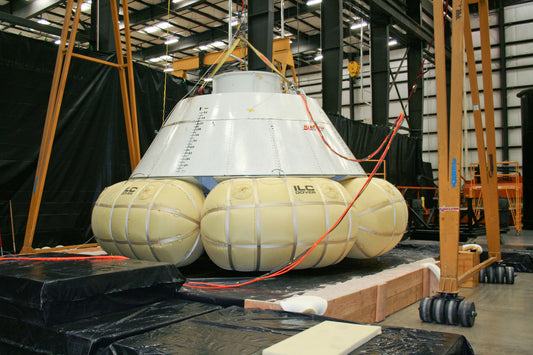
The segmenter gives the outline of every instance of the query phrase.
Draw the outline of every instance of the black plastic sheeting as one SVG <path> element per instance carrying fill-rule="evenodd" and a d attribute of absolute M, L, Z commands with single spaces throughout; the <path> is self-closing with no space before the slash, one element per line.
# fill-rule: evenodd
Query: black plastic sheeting
<path fill-rule="evenodd" d="M 529 250 L 529 251 L 524 250 L 520 251 L 516 251 L 504 250 L 502 253 L 502 257 L 503 263 L 507 266 L 513 266 L 516 272 L 522 272 L 533 273 L 533 251 Z M 483 252 L 480 256 L 480 262 L 488 259 L 488 252 Z"/>
<path fill-rule="evenodd" d="M 33 247 L 80 244 L 86 241 L 92 236 L 90 228 L 90 218 L 92 207 L 99 194 L 105 187 L 127 178 L 131 174 L 118 72 L 116 68 L 84 60 L 73 58 L 69 73 L 49 166 Z M 0 224 L 4 251 L 13 251 L 12 243 L 9 202 L 12 201 L 17 250 L 21 249 L 29 207 L 58 47 L 54 44 L 0 32 L 0 106 L 1 110 L 0 129 Z M 141 154 L 145 152 L 161 126 L 163 118 L 164 76 L 162 72 L 134 63 L 134 69 Z M 188 84 L 171 75 L 167 75 L 166 102 L 166 115 L 187 92 Z M 116 62 L 116 56 L 75 50 L 80 53 L 102 59 Z"/>
<path fill-rule="evenodd" d="M 259 354 L 266 348 L 322 322 L 328 318 L 317 316 L 276 311 L 248 310 L 238 307 L 231 307 L 166 326 L 150 332 L 120 340 L 110 345 L 102 354 L 129 355 L 172 354 Z M 382 327 L 383 334 L 374 338 L 350 354 L 473 354 L 472 348 L 464 336 L 455 334 L 433 332 L 421 330 Z"/>
<path fill-rule="evenodd" d="M 127 259 L 117 260 L 94 259 L 47 261 L 15 261 L 0 259 L 0 314 L 38 324 L 56 324 L 122 310 L 156 302 L 172 297 L 182 285 L 185 280 L 179 271 L 174 265 L 162 263 Z M 38 257 L 56 256 L 52 254 L 42 254 Z"/>
<path fill-rule="evenodd" d="M 346 258 L 338 264 L 316 269 L 293 270 L 285 275 L 234 289 L 194 289 L 182 287 L 179 293 L 180 297 L 198 301 L 224 305 L 235 305 L 244 306 L 244 299 L 267 300 L 279 300 L 304 293 L 311 289 L 321 288 L 350 280 L 357 277 L 363 277 L 374 274 L 405 264 L 428 258 L 436 258 L 439 254 L 438 243 L 414 243 L 406 242 L 401 244 L 386 254 L 376 258 L 359 260 Z M 261 275 L 261 273 L 247 273 L 245 278 L 241 272 L 222 270 L 210 261 L 207 256 L 203 256 L 192 265 L 180 268 L 181 272 L 190 280 L 204 282 L 214 282 L 231 284 Z"/>
<path fill-rule="evenodd" d="M 0 353 L 7 354 L 29 352 L 51 354 L 94 354 L 103 349 L 115 341 L 128 337 L 140 334 L 177 322 L 220 309 L 220 307 L 201 303 L 174 299 L 160 302 L 146 306 L 139 307 L 126 311 L 118 312 L 55 326 L 44 326 L 26 322 L 19 319 L 0 315 Z"/>

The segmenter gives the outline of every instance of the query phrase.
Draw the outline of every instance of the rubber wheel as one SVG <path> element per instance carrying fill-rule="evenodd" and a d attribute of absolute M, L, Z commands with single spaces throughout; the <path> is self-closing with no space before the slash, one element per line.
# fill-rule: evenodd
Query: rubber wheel
<path fill-rule="evenodd" d="M 432 313 L 433 319 L 436 323 L 440 324 L 444 324 L 445 322 L 445 306 L 446 300 L 443 298 L 435 298 L 433 301 L 432 309 Z"/>
<path fill-rule="evenodd" d="M 487 276 L 487 283 L 495 283 L 495 271 L 493 266 L 489 266 L 486 268 Z"/>
<path fill-rule="evenodd" d="M 504 278 L 505 268 L 502 266 L 498 266 L 496 267 L 495 268 L 495 282 L 499 284 L 503 284 L 504 282 Z"/>
<path fill-rule="evenodd" d="M 487 277 L 486 269 L 484 268 L 479 271 L 479 282 L 481 283 L 485 283 L 486 281 L 486 275 Z"/>
<path fill-rule="evenodd" d="M 458 306 L 457 308 L 458 302 L 454 299 L 450 299 L 446 301 L 445 308 L 445 312 L 446 324 L 451 325 L 457 325 L 458 323 Z"/>
<path fill-rule="evenodd" d="M 514 284 L 514 268 L 511 266 L 506 266 L 505 269 L 505 275 L 506 283 L 509 284 Z"/>
<path fill-rule="evenodd" d="M 475 310 L 475 306 L 473 302 L 463 300 L 459 303 L 458 312 L 458 316 L 460 323 L 463 327 L 472 327 L 474 324 L 477 314 Z"/>
<path fill-rule="evenodd" d="M 432 314 L 432 307 L 433 299 L 429 297 L 425 297 L 420 301 L 419 308 L 419 314 L 420 318 L 423 322 L 427 322 L 429 323 L 433 321 Z"/>

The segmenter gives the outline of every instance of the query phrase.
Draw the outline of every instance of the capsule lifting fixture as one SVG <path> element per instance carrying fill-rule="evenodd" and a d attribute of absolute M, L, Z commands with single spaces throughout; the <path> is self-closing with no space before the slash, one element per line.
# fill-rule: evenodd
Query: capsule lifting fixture
<path fill-rule="evenodd" d="M 434 0 L 435 55 L 436 65 L 437 118 L 439 165 L 439 206 L 440 252 L 441 272 L 438 295 L 422 299 L 419 309 L 420 318 L 425 322 L 432 322 L 469 327 L 474 325 L 476 314 L 474 303 L 458 296 L 459 286 L 470 277 L 479 272 L 480 282 L 499 283 L 514 283 L 514 268 L 503 266 L 501 256 L 497 180 L 496 153 L 493 92 L 489 28 L 489 9 L 488 0 L 454 0 L 451 15 L 452 19 L 451 52 L 450 108 L 449 116 L 447 106 L 445 48 L 443 9 L 443 0 Z M 462 127 L 464 56 L 466 50 L 479 163 L 481 182 L 484 199 L 485 217 L 489 259 L 458 275 L 460 207 Z M 485 143 L 473 43 L 469 9 L 469 4 L 478 4 L 479 12 L 486 139 Z"/>
<path fill-rule="evenodd" d="M 83 0 L 78 0 L 71 28 L 71 18 L 75 0 L 67 0 L 65 14 L 61 37 L 56 60 L 55 68 L 49 100 L 36 173 L 25 234 L 24 242 L 21 253 L 31 253 L 36 251 L 32 246 L 52 148 L 70 64 L 73 57 L 111 66 L 117 68 L 119 73 L 122 98 L 131 168 L 134 169 L 140 160 L 140 154 L 133 71 L 129 17 L 127 1 L 122 1 L 126 50 L 126 62 L 124 61 L 119 23 L 118 6 L 116 1 L 110 0 L 113 27 L 117 58 L 117 63 L 108 62 L 73 52 L 76 40 L 76 36 L 79 24 Z M 73 248 L 77 246 L 50 248 L 45 251 Z M 96 242 L 83 247 L 97 246 Z"/>

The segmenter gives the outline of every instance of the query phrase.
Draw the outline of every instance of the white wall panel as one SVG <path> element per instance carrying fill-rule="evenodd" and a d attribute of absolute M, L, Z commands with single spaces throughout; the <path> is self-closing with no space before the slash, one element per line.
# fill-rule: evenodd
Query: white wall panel
<path fill-rule="evenodd" d="M 514 21 L 531 20 L 533 17 L 533 6 L 527 2 L 526 4 L 522 4 L 508 7 L 505 8 L 505 17 L 508 23 L 510 21 Z"/>
<path fill-rule="evenodd" d="M 515 109 L 509 109 L 508 112 L 508 124 L 510 127 L 515 126 L 521 126 L 522 124 L 521 108 L 517 108 Z"/>
<path fill-rule="evenodd" d="M 505 8 L 505 21 L 512 24 L 505 26 L 507 64 L 508 106 L 509 146 L 521 146 L 521 122 L 520 101 L 516 94 L 528 87 L 533 87 L 533 69 L 524 67 L 533 65 L 533 27 L 531 22 L 514 26 L 512 22 L 523 21 L 531 21 L 533 17 L 533 2 Z M 431 162 L 435 170 L 438 164 L 437 145 L 437 136 L 435 72 L 431 63 L 427 62 L 424 69 L 428 71 L 423 78 L 424 84 L 423 129 L 424 133 L 423 140 L 424 160 Z M 355 99 L 355 119 L 371 123 L 372 112 L 371 107 L 361 102 L 371 102 L 371 91 L 370 64 L 368 56 L 365 56 L 361 76 L 356 80 Z M 502 117 L 501 105 L 499 49 L 497 45 L 499 41 L 499 32 L 497 27 L 490 29 L 492 62 L 495 112 L 495 121 L 496 127 L 501 127 Z M 320 65 L 315 65 L 298 69 L 300 83 L 311 86 L 305 88 L 306 92 L 320 92 L 322 80 L 320 70 Z M 477 152 L 474 148 L 475 142 L 474 124 L 471 112 L 467 128 L 473 131 L 467 133 L 467 140 L 471 146 L 464 161 L 477 161 Z M 405 100 L 408 95 L 407 78 L 407 61 L 403 61 L 397 79 L 401 98 Z M 349 92 L 348 73 L 346 67 L 343 71 L 343 89 L 342 98 L 343 106 L 342 113 L 345 117 L 349 117 Z M 395 49 L 390 52 L 390 64 L 393 75 L 401 65 L 401 60 L 405 53 L 405 49 Z M 390 91 L 391 102 L 389 109 L 390 117 L 394 117 L 402 112 L 401 105 L 397 100 L 398 96 L 394 87 Z M 479 48 L 479 22 L 477 16 L 472 15 L 472 28 L 474 28 L 474 45 Z M 510 159 L 521 162 L 521 149 L 515 148 L 510 148 Z M 498 21 L 497 11 L 491 11 L 489 21 L 492 26 L 497 26 Z M 501 146 L 502 136 L 501 130 L 497 130 L 496 135 L 497 144 Z M 467 93 L 465 107 L 471 110 L 471 96 Z M 481 91 L 483 89 L 481 73 L 477 77 Z M 481 54 L 480 50 L 475 50 L 476 60 L 481 60 Z M 470 90 L 469 80 L 466 75 L 466 89 Z M 475 66 L 477 71 L 481 72 L 481 62 Z M 321 94 L 311 95 L 321 101 Z M 516 41 L 526 41 L 526 43 L 511 44 Z M 498 157 L 502 156 L 501 147 L 498 151 Z M 362 82 L 365 86 L 362 92 L 360 86 Z M 345 59 L 344 67 L 349 63 Z M 312 74 L 303 73 L 317 72 Z"/>

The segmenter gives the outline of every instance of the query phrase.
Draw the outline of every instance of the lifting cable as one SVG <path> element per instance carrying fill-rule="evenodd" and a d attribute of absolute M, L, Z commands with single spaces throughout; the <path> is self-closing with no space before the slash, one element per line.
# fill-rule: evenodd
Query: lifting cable
<path fill-rule="evenodd" d="M 163 97 L 162 120 L 162 124 L 164 124 L 165 120 L 166 111 L 166 107 L 167 85 L 167 76 L 170 75 L 166 72 L 164 72 L 164 84 Z M 165 49 L 165 70 L 167 69 L 168 61 L 168 50 L 169 44 L 166 44 Z M 167 21 L 169 24 L 170 18 L 170 12 L 171 0 L 168 0 L 167 9 Z M 166 41 L 170 40 L 169 35 L 169 30 L 170 26 L 167 26 L 166 31 Z"/>

